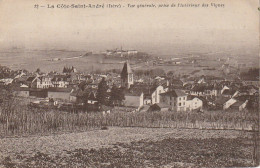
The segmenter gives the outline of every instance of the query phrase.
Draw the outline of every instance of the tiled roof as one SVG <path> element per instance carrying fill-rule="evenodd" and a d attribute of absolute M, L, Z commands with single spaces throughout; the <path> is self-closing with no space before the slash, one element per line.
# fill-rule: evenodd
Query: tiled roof
<path fill-rule="evenodd" d="M 125 95 L 128 96 L 139 96 L 144 92 L 138 92 L 134 91 L 136 92 L 126 92 Z"/>
<path fill-rule="evenodd" d="M 28 77 L 26 81 L 31 82 L 36 78 L 34 77 Z"/>
<path fill-rule="evenodd" d="M 233 90 L 227 89 L 225 90 L 224 90 L 222 94 L 225 95 L 232 95 L 237 91 Z"/>
<path fill-rule="evenodd" d="M 171 91 L 170 91 L 160 94 L 162 96 L 169 96 L 176 97 L 185 96 L 188 95 L 183 92 L 183 91 L 176 89 Z"/>
<path fill-rule="evenodd" d="M 195 98 L 199 98 L 196 96 L 192 95 L 188 95 L 187 98 L 187 100 L 193 100 Z"/>
<path fill-rule="evenodd" d="M 221 104 L 222 105 L 230 99 L 226 97 L 219 97 L 219 98 L 215 100 L 216 105 L 217 104 Z"/>
<path fill-rule="evenodd" d="M 145 96 L 146 97 L 152 96 L 150 95 L 160 86 L 155 85 L 143 84 L 134 84 L 133 86 L 132 84 L 129 90 L 131 92 L 143 92 Z"/>
<path fill-rule="evenodd" d="M 13 90 L 18 91 L 29 91 L 31 89 L 27 87 L 14 87 Z"/>
<path fill-rule="evenodd" d="M 230 106 L 233 107 L 238 107 L 242 105 L 242 104 L 246 102 L 241 101 L 238 101 L 236 102 Z"/>

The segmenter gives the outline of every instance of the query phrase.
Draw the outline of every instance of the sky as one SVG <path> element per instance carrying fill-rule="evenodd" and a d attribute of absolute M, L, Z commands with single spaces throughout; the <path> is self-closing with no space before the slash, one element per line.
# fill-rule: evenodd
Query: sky
<path fill-rule="evenodd" d="M 257 9 L 259 2 L 258 0 L 167 0 L 160 1 L 156 0 L 114 0 L 113 3 L 125 5 L 130 4 L 158 4 L 163 2 L 167 4 L 192 4 L 213 3 L 224 4 L 225 8 L 217 8 L 213 7 L 203 8 L 149 8 L 93 9 L 49 9 L 45 8 L 35 9 L 33 5 L 37 4 L 46 6 L 48 4 L 56 6 L 58 4 L 81 4 L 112 3 L 112 1 L 104 0 L 90 1 L 92 0 L 0 0 L 0 50 L 9 49 L 15 47 L 29 49 L 60 49 L 75 50 L 98 51 L 115 48 L 135 49 L 165 54 L 199 52 L 203 53 L 212 52 L 222 52 L 250 54 L 257 54 L 259 51 L 259 13 Z"/>

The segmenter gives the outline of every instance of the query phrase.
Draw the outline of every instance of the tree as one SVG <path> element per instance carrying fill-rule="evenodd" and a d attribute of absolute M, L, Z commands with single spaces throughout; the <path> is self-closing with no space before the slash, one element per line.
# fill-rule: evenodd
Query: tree
<path fill-rule="evenodd" d="M 3 66 L 0 65 L 0 79 L 4 78 L 8 78 L 11 77 L 12 70 L 7 67 Z"/>
<path fill-rule="evenodd" d="M 165 75 L 165 71 L 163 69 L 159 68 L 154 68 L 156 69 L 152 69 L 150 70 L 150 74 L 153 78 L 153 76 L 158 76 Z"/>
<path fill-rule="evenodd" d="M 122 104 L 122 102 L 125 98 L 125 96 L 123 90 L 124 89 L 119 88 L 114 85 L 113 86 L 111 90 L 110 103 L 110 104 L 114 105 L 118 105 Z"/>
<path fill-rule="evenodd" d="M 108 91 L 108 86 L 106 81 L 105 78 L 102 78 L 101 82 L 98 84 L 97 97 L 98 102 L 101 104 L 106 104 L 108 99 L 108 94 L 107 89 Z"/>
<path fill-rule="evenodd" d="M 173 71 L 169 71 L 168 73 L 167 71 L 167 77 L 171 77 L 170 78 L 174 77 L 174 72 Z"/>
<path fill-rule="evenodd" d="M 40 68 L 37 68 L 36 73 L 40 74 L 39 73 L 41 72 Z"/>

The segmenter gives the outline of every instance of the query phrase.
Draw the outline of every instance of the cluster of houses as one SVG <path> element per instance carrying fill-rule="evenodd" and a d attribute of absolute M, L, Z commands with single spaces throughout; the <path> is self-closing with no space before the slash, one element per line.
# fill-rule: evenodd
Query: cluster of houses
<path fill-rule="evenodd" d="M 178 79 L 165 76 L 157 76 L 148 81 L 141 81 L 136 79 L 128 61 L 124 63 L 124 64 L 121 74 L 115 74 L 111 73 L 107 74 L 87 74 L 87 75 L 80 73 L 73 67 L 64 67 L 63 72 L 61 73 L 35 74 L 31 75 L 21 74 L 10 81 L 7 82 L 13 84 L 15 93 L 18 97 L 29 98 L 35 102 L 39 103 L 38 98 L 45 99 L 55 105 L 62 104 L 80 105 L 84 104 L 94 105 L 99 103 L 97 97 L 98 85 L 102 79 L 106 81 L 108 86 L 107 93 L 111 93 L 111 89 L 114 85 L 122 89 L 124 94 L 124 99 L 120 105 L 138 110 L 155 111 L 162 111 L 166 110 L 177 111 L 200 111 L 206 108 L 215 110 L 216 109 L 230 110 L 228 109 L 242 110 L 246 109 L 259 95 L 259 82 L 254 85 L 246 83 L 245 81 L 232 81 L 216 79 L 208 79 L 205 77 L 192 81 Z"/>

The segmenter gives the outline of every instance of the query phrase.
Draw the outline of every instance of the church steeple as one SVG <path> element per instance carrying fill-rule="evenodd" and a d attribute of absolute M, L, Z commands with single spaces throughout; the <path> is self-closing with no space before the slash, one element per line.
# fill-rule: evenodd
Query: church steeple
<path fill-rule="evenodd" d="M 130 88 L 130 87 L 134 82 L 133 77 L 133 73 L 130 66 L 128 61 L 126 61 L 122 70 L 121 75 L 121 83 L 122 87 L 125 87 Z"/>

